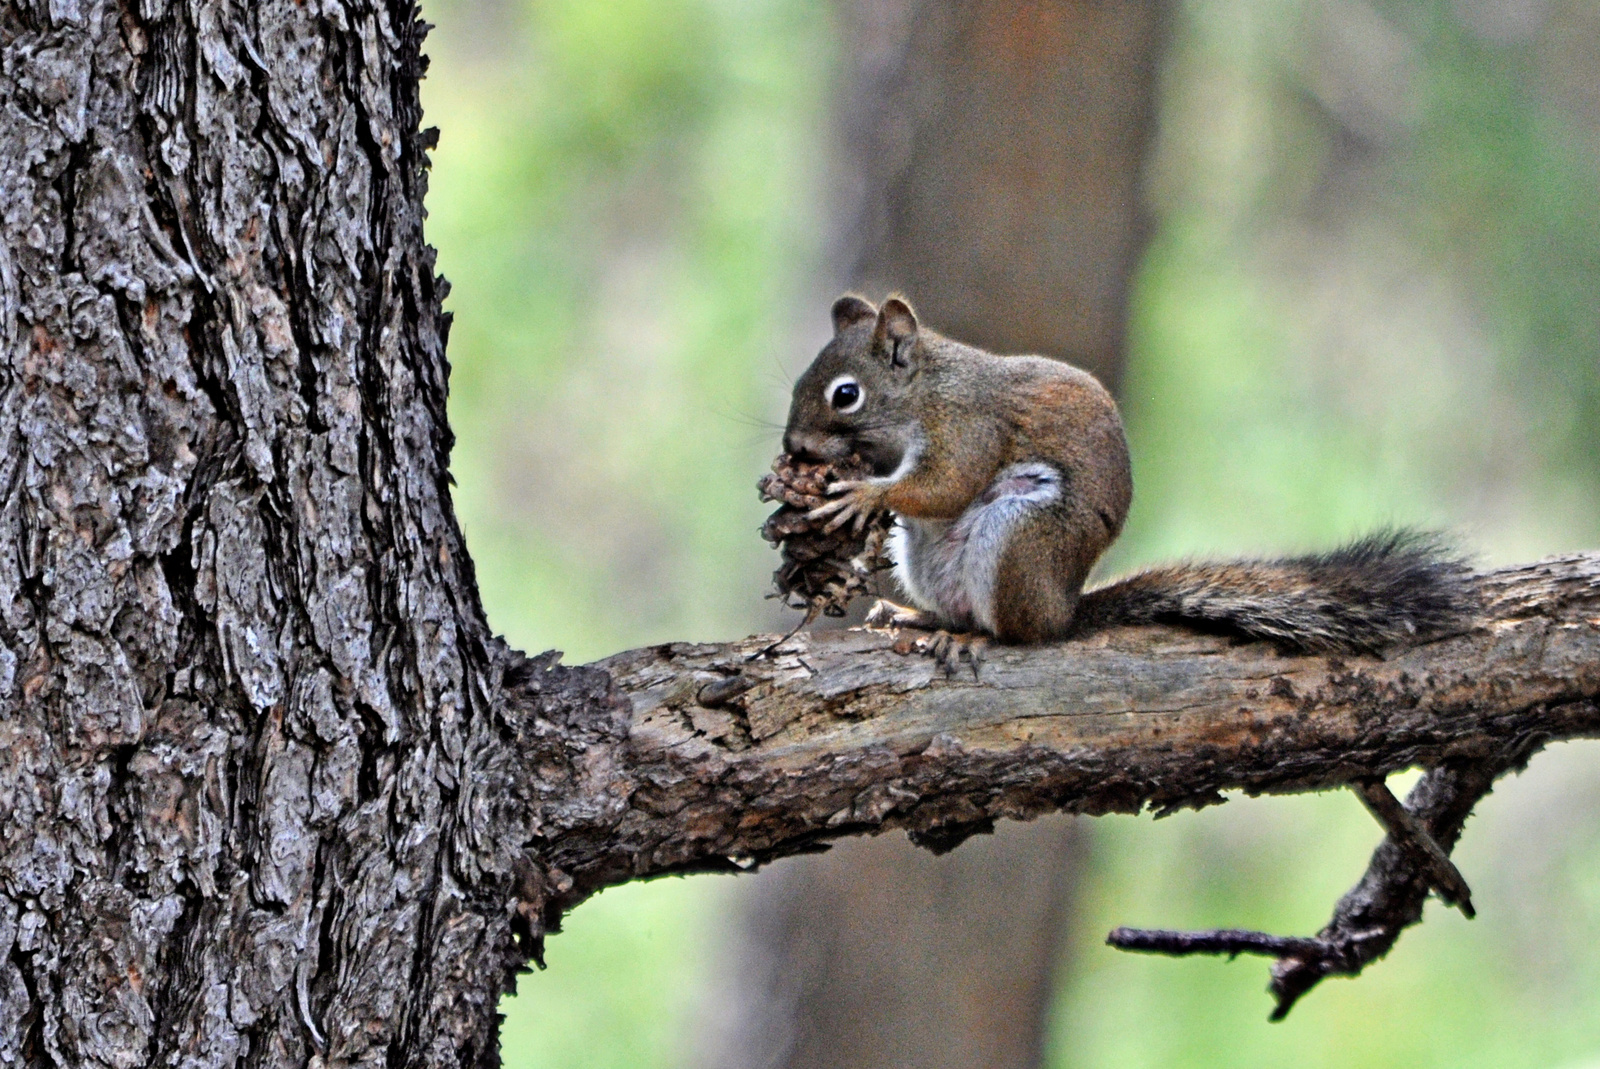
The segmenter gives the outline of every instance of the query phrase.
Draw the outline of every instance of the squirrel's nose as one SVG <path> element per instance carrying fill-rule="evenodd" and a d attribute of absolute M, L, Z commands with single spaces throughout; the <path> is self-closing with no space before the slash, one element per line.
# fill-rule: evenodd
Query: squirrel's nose
<path fill-rule="evenodd" d="M 785 452 L 797 460 L 816 462 L 826 459 L 824 452 L 826 439 L 822 436 L 808 433 L 786 432 L 783 441 Z"/>

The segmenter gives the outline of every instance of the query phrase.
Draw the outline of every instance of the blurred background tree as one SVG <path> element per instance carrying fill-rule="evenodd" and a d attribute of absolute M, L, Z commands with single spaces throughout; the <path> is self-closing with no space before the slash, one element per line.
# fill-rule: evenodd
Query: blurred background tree
<path fill-rule="evenodd" d="M 922 320 L 989 351 L 1050 353 L 1089 369 L 1115 392 L 1123 379 L 1129 284 L 1147 233 L 1140 182 L 1155 126 L 1155 86 L 1169 5 L 1142 0 L 970 0 L 860 0 L 836 9 L 839 55 L 833 100 L 832 248 L 821 271 L 835 290 L 911 294 Z M 727 1025 L 696 1037 L 708 1064 L 722 1069 L 768 1066 L 778 1069 L 1028 1069 L 1039 1064 L 1070 910 L 1086 864 L 1088 828 L 1082 821 L 1061 817 L 1007 826 L 961 850 L 937 858 L 897 835 L 839 843 L 825 855 L 798 861 L 745 889 L 742 927 L 716 969 L 726 983 L 715 998 Z"/>
<path fill-rule="evenodd" d="M 1252 552 L 1318 546 L 1389 520 L 1451 526 L 1493 563 L 1600 542 L 1600 9 L 1588 0 L 1186 0 L 1173 6 L 1159 85 L 1159 133 L 1145 186 L 1156 220 L 1132 290 L 1124 391 L 1139 490 L 1115 566 L 1184 553 Z M 725 637 L 784 623 L 761 598 L 771 565 L 751 484 L 774 454 L 790 381 L 824 339 L 839 250 L 829 246 L 843 169 L 835 137 L 853 9 L 789 0 L 435 0 L 426 106 L 442 133 L 430 199 L 430 234 L 452 283 L 457 497 L 492 621 L 525 649 L 561 645 L 575 661 L 658 640 Z M 1093 821 L 1095 862 L 1066 931 L 1070 962 L 1054 998 L 1045 1064 L 1056 1066 L 1581 1066 L 1599 1062 L 1600 784 L 1585 765 L 1595 751 L 1569 743 L 1485 803 L 1457 855 L 1482 911 L 1472 925 L 1441 911 L 1360 981 L 1321 988 L 1284 1025 L 1266 1026 L 1261 963 L 1143 959 L 1098 946 L 1114 922 L 1314 930 L 1362 867 L 1379 833 L 1350 797 L 1245 801 L 1156 823 L 1119 817 Z M 782 867 L 752 879 L 671 881 L 609 891 L 577 912 L 548 951 L 558 984 L 533 974 L 505 1007 L 508 1066 L 688 1066 L 704 1055 L 695 1038 L 727 1028 L 730 946 L 751 885 L 786 878 Z M 934 326 L 974 330 L 955 308 Z"/>

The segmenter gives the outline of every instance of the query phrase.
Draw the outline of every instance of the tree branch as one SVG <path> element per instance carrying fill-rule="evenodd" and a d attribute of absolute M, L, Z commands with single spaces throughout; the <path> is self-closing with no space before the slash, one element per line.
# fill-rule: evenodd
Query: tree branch
<path fill-rule="evenodd" d="M 1268 647 L 1167 628 L 1123 628 L 1060 645 L 993 649 L 978 678 L 945 675 L 928 659 L 895 654 L 892 635 L 857 630 L 795 636 L 764 656 L 770 636 L 722 645 L 672 644 L 622 653 L 592 667 L 610 675 L 611 714 L 579 725 L 539 726 L 539 674 L 513 658 L 505 715 L 546 781 L 555 775 L 583 804 L 538 806 L 529 832 L 544 860 L 542 925 L 604 885 L 667 873 L 751 868 L 778 857 L 820 849 L 828 838 L 900 828 L 933 850 L 949 849 L 1002 818 L 1027 819 L 1045 812 L 1167 812 L 1221 802 L 1221 792 L 1292 793 L 1370 782 L 1413 765 L 1433 769 L 1413 793 L 1408 810 L 1444 852 L 1452 847 L 1472 806 L 1499 776 L 1551 740 L 1600 734 L 1600 553 L 1551 559 L 1484 575 L 1484 613 L 1471 632 L 1382 658 L 1285 656 Z M 1415 843 L 1383 844 L 1364 878 L 1315 941 L 1229 932 L 1189 936 L 1191 951 L 1272 953 L 1280 1014 L 1324 974 L 1353 971 L 1387 950 L 1441 874 Z"/>
<path fill-rule="evenodd" d="M 1257 953 L 1276 957 L 1269 989 L 1277 1001 L 1270 1020 L 1282 1020 L 1301 996 L 1328 975 L 1354 975 L 1389 951 L 1403 929 L 1420 921 L 1429 888 L 1435 887 L 1437 859 L 1415 848 L 1413 837 L 1420 829 L 1452 873 L 1456 870 L 1447 857 L 1474 805 L 1489 792 L 1497 776 L 1514 768 L 1520 769 L 1546 739 L 1535 731 L 1516 738 L 1494 756 L 1473 761 L 1454 761 L 1430 771 L 1414 788 L 1405 808 L 1407 828 L 1397 842 L 1394 833 L 1377 848 L 1361 881 L 1339 901 L 1329 924 L 1314 938 L 1288 938 L 1247 931 L 1175 932 L 1118 928 L 1108 935 L 1107 943 L 1123 949 L 1179 956 L 1198 953 Z M 1459 891 L 1440 892 L 1447 904 L 1460 904 L 1469 918 L 1473 915 L 1462 885 Z"/>

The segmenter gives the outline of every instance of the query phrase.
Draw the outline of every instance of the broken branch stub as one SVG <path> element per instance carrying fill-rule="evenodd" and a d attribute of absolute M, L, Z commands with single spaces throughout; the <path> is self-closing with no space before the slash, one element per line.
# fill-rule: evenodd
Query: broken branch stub
<path fill-rule="evenodd" d="M 1490 792 L 1498 776 L 1521 769 L 1548 738 L 1537 731 L 1519 733 L 1478 759 L 1448 761 L 1429 770 L 1402 805 L 1378 776 L 1356 780 L 1352 788 L 1390 833 L 1373 854 L 1363 878 L 1337 903 L 1331 920 L 1314 938 L 1286 937 L 1245 930 L 1171 931 L 1118 927 L 1107 936 L 1107 944 L 1120 949 L 1174 956 L 1251 953 L 1274 957 L 1269 990 L 1276 1001 L 1269 1020 L 1283 1021 L 1299 999 L 1329 975 L 1356 976 L 1392 948 L 1404 929 L 1422 920 L 1424 902 L 1431 891 L 1447 904 L 1457 906 L 1469 920 L 1474 916 L 1467 885 L 1448 857 L 1475 805 Z"/>

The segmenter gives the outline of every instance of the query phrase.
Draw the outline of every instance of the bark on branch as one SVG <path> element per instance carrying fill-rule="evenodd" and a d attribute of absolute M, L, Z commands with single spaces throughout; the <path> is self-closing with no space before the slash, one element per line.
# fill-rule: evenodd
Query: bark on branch
<path fill-rule="evenodd" d="M 1433 769 L 1411 799 L 1408 827 L 1420 821 L 1447 853 L 1477 798 L 1547 741 L 1600 733 L 1600 554 L 1553 559 L 1487 574 L 1484 613 L 1470 633 L 1382 658 L 1287 657 L 1268 647 L 1162 628 L 1121 629 L 1063 645 L 995 650 L 979 677 L 946 677 L 929 660 L 893 653 L 891 635 L 857 631 L 798 636 L 762 657 L 770 637 L 723 645 L 674 644 L 623 653 L 595 666 L 611 676 L 615 716 L 590 734 L 563 793 L 587 799 L 539 811 L 538 853 L 549 862 L 545 922 L 603 885 L 665 873 L 748 868 L 782 856 L 818 849 L 830 837 L 900 828 L 933 849 L 948 849 L 1001 818 L 1026 819 L 1054 809 L 1083 813 L 1169 811 L 1221 802 L 1223 792 L 1292 793 L 1362 783 L 1414 765 Z M 1252 933 L 1208 933 L 1164 950 L 1257 951 L 1280 957 L 1275 980 L 1282 1011 L 1324 974 L 1357 971 L 1418 916 L 1436 866 L 1413 843 L 1385 844 L 1328 929 L 1315 939 L 1279 939 Z M 517 687 L 538 689 L 538 674 L 525 671 Z M 512 709 L 511 723 L 536 723 Z"/>

